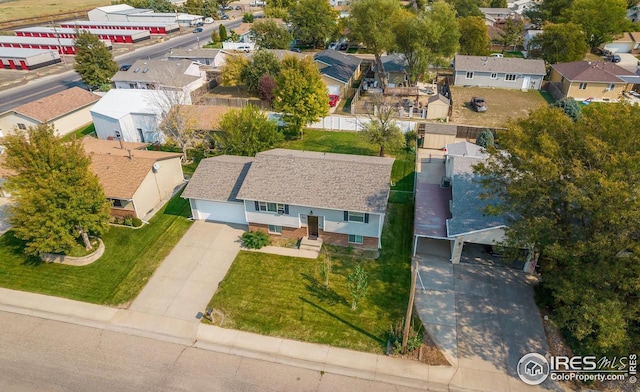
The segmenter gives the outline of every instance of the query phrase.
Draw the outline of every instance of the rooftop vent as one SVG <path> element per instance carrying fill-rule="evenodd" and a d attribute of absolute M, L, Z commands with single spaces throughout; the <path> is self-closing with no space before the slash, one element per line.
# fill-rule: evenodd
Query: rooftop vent
<path fill-rule="evenodd" d="M 140 68 L 135 68 L 134 70 L 134 74 L 135 73 L 139 72 Z"/>

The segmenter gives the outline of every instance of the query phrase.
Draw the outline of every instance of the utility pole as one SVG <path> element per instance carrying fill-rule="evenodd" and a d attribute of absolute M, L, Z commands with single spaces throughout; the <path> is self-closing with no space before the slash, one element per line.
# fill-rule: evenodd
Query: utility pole
<path fill-rule="evenodd" d="M 412 279 L 411 284 L 409 301 L 407 309 L 403 334 L 402 345 L 402 353 L 405 354 L 407 353 L 407 343 L 411 325 L 412 313 L 414 304 L 414 300 L 418 270 L 417 262 L 414 263 L 412 259 Z"/>

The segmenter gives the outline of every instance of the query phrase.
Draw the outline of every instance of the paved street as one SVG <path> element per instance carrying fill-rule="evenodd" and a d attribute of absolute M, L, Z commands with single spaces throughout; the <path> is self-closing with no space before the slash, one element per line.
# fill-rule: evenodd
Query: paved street
<path fill-rule="evenodd" d="M 230 355 L 108 331 L 16 314 L 0 312 L 0 345 L 2 352 L 0 359 L 0 391 L 7 391 L 201 391 L 325 391 L 410 392 L 414 389 L 335 375 Z"/>

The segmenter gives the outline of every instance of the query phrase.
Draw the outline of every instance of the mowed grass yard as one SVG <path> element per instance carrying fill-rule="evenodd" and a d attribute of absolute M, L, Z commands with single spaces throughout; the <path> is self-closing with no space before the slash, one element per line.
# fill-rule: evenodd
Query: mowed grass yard
<path fill-rule="evenodd" d="M 323 254 L 316 260 L 289 257 L 241 251 L 208 306 L 223 311 L 226 318 L 222 327 L 238 329 L 256 333 L 378 353 L 384 353 L 389 327 L 402 319 L 406 310 L 410 285 L 410 255 L 413 220 L 412 190 L 413 186 L 415 154 L 403 152 L 398 154 L 392 173 L 392 181 L 397 193 L 408 197 L 395 197 L 392 191 L 383 232 L 382 249 L 378 259 L 367 258 L 351 248 L 327 247 L 332 263 L 328 289 L 324 287 L 322 276 Z M 356 132 L 336 132 L 305 130 L 304 139 L 287 142 L 284 148 L 351 154 L 377 155 L 378 149 L 364 141 Z M 356 311 L 350 309 L 351 298 L 346 287 L 347 277 L 360 263 L 368 273 L 369 292 Z"/>
<path fill-rule="evenodd" d="M 453 101 L 453 112 L 451 120 L 453 123 L 458 124 L 493 127 L 504 127 L 509 120 L 527 117 L 529 112 L 547 104 L 547 101 L 544 95 L 547 92 L 533 91 L 524 92 L 519 90 L 499 89 L 472 87 L 451 86 L 451 94 Z M 472 97 L 483 97 L 487 103 L 488 110 L 483 113 L 478 113 L 474 112 L 469 104 Z"/>
<path fill-rule="evenodd" d="M 330 275 L 328 288 L 324 287 L 321 272 L 322 259 L 313 260 L 242 251 L 238 255 L 208 306 L 225 313 L 224 328 L 232 328 L 265 335 L 274 336 L 376 353 L 384 353 L 389 327 L 403 318 L 407 306 L 410 284 L 410 255 L 413 217 L 413 205 L 390 203 L 383 235 L 383 247 L 379 259 L 366 259 L 350 254 L 348 250 L 332 254 L 332 271 Z M 362 265 L 368 274 L 369 287 L 367 296 L 353 312 L 350 307 L 351 298 L 346 287 L 347 276 L 358 264 Z"/>
<path fill-rule="evenodd" d="M 0 22 L 5 22 L 18 19 L 33 18 L 69 12 L 91 9 L 96 7 L 109 5 L 112 3 L 108 0 L 81 0 L 69 1 L 63 0 L 53 1 L 31 0 L 8 0 L 0 1 Z"/>
<path fill-rule="evenodd" d="M 77 267 L 59 264 L 49 264 L 41 262 L 38 258 L 25 256 L 22 252 L 24 242 L 15 238 L 10 231 L 0 237 L 0 287 L 62 297 L 86 302 L 116 306 L 125 306 L 136 297 L 158 266 L 192 224 L 188 219 L 190 212 L 189 203 L 177 195 L 161 210 L 152 219 L 149 224 L 139 229 L 112 227 L 103 238 L 106 247 L 104 255 L 97 261 L 87 266 Z"/>

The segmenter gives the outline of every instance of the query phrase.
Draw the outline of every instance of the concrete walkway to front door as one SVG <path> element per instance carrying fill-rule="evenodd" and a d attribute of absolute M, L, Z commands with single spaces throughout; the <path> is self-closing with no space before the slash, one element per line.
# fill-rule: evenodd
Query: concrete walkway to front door
<path fill-rule="evenodd" d="M 196 221 L 182 238 L 156 271 L 143 290 L 130 306 L 128 310 L 154 315 L 167 317 L 196 323 L 200 321 L 196 317 L 199 312 L 204 312 L 208 303 L 236 257 L 241 247 L 240 237 L 247 228 L 242 225 L 234 225 L 219 223 Z"/>

